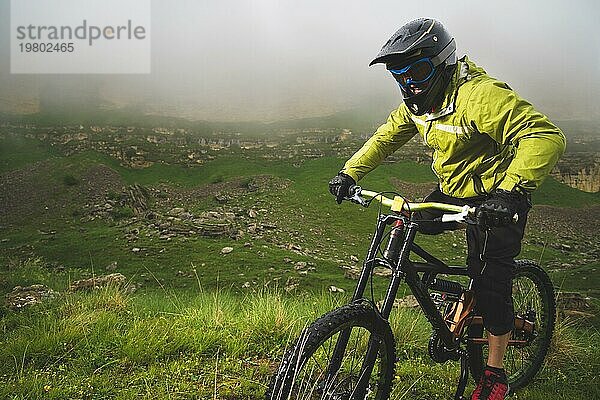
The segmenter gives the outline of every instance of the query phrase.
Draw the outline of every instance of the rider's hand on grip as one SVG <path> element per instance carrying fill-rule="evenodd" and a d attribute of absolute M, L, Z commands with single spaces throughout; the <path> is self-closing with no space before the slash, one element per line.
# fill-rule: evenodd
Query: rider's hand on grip
<path fill-rule="evenodd" d="M 477 224 L 485 228 L 506 226 L 518 220 L 517 210 L 522 202 L 526 201 L 525 195 L 518 192 L 510 192 L 502 190 L 496 190 L 477 208 L 476 217 Z"/>
<path fill-rule="evenodd" d="M 349 189 L 356 184 L 353 178 L 346 174 L 341 172 L 329 181 L 329 190 L 332 195 L 336 197 L 337 204 L 340 204 L 344 198 L 350 197 Z"/>

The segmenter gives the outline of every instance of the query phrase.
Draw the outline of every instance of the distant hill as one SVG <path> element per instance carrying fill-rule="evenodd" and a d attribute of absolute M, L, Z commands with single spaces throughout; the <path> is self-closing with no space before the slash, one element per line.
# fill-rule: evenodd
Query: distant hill
<path fill-rule="evenodd" d="M 138 107 L 117 109 L 73 110 L 56 109 L 49 111 L 20 115 L 14 114 L 0 113 L 0 121 L 27 123 L 33 123 L 43 126 L 72 125 L 78 124 L 87 125 L 106 125 L 152 127 L 175 127 L 192 129 L 197 132 L 206 134 L 222 132 L 229 133 L 253 134 L 270 133 L 287 129 L 329 129 L 333 128 L 348 129 L 355 131 L 374 131 L 379 125 L 385 121 L 391 109 L 383 107 L 375 110 L 375 107 L 351 109 L 324 116 L 280 120 L 271 122 L 249 121 L 238 121 L 234 122 L 220 121 L 190 120 L 185 118 L 143 113 Z M 588 120 L 557 120 L 556 123 L 569 138 L 578 137 L 600 136 L 600 121 Z"/>
<path fill-rule="evenodd" d="M 243 121 L 230 122 L 224 121 L 212 122 L 200 120 L 191 120 L 183 118 L 150 114 L 146 114 L 135 108 L 125 108 L 117 110 L 64 111 L 41 112 L 21 115 L 0 113 L 0 120 L 15 123 L 32 123 L 43 126 L 70 125 L 83 124 L 153 127 L 157 126 L 187 128 L 206 133 L 215 132 L 235 132 L 252 134 L 265 133 L 287 129 L 335 128 L 357 130 L 371 130 L 384 121 L 389 110 L 384 109 L 377 113 L 371 113 L 361 110 L 348 110 L 325 116 L 283 120 L 271 122 Z"/>

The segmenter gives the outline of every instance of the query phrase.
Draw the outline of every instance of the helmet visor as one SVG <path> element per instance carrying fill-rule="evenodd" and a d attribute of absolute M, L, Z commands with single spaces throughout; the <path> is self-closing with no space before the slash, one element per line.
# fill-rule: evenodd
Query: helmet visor
<path fill-rule="evenodd" d="M 435 73 L 435 68 L 429 58 L 422 58 L 401 69 L 395 69 L 393 68 L 389 69 L 395 79 L 402 88 L 406 90 L 411 85 L 421 85 L 428 81 Z"/>

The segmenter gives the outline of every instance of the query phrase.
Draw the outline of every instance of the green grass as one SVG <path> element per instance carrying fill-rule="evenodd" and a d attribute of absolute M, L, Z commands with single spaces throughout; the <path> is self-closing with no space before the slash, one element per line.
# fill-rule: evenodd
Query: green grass
<path fill-rule="evenodd" d="M 103 288 L 90 293 L 64 293 L 53 301 L 18 312 L 3 310 L 0 322 L 0 398 L 23 399 L 62 398 L 195 398 L 260 399 L 284 349 L 307 323 L 347 300 L 344 295 L 315 292 L 299 297 L 285 295 L 276 290 L 262 290 L 241 296 L 228 290 L 205 290 L 199 285 L 195 291 L 183 293 L 175 290 L 157 290 L 127 295 L 115 288 Z M 529 388 L 513 397 L 519 399 L 587 399 L 599 394 L 597 382 L 599 351 L 593 344 L 599 336 L 571 321 L 559 325 L 554 346 L 546 367 Z M 433 364 L 425 353 L 430 330 L 422 314 L 408 309 L 397 309 L 390 317 L 396 338 L 399 361 L 397 367 L 393 399 L 447 399 L 453 391 L 458 374 L 457 363 Z M 37 261 L 24 266 L 32 270 L 43 267 Z"/>
<path fill-rule="evenodd" d="M 44 160 L 55 156 L 59 153 L 49 146 L 38 140 L 21 137 L 18 138 L 9 136 L 0 140 L 0 173 L 18 169 L 34 162 Z"/>
<path fill-rule="evenodd" d="M 328 157 L 306 161 L 298 168 L 285 161 L 247 160 L 231 154 L 193 168 L 157 163 L 146 169 L 124 169 L 116 159 L 91 151 L 63 157 L 35 141 L 9 142 L 0 148 L 0 172 L 13 171 L 37 161 L 48 160 L 48 167 L 35 172 L 34 198 L 27 199 L 27 214 L 4 216 L 10 221 L 0 232 L 0 296 L 17 286 L 43 283 L 64 294 L 52 303 L 18 313 L 0 308 L 0 398 L 203 398 L 258 399 L 286 343 L 304 324 L 344 300 L 356 282 L 344 277 L 339 265 L 350 265 L 351 254 L 361 259 L 367 249 L 377 213 L 376 207 L 365 209 L 346 203 L 337 206 L 327 191 L 327 182 L 343 164 L 343 159 Z M 242 185 L 257 175 L 270 175 L 290 183 L 285 189 L 249 192 L 230 200 L 227 207 L 269 209 L 258 219 L 277 223 L 278 233 L 254 239 L 247 235 L 237 241 L 227 238 L 180 237 L 168 242 L 149 236 L 142 226 L 138 240 L 130 243 L 125 238 L 130 210 L 116 209 L 115 221 L 80 221 L 84 199 L 79 192 L 87 172 L 101 163 L 117 171 L 121 183 L 189 189 L 234 181 Z M 597 382 L 599 354 L 592 344 L 599 339 L 593 328 L 567 323 L 557 343 L 554 360 L 529 389 L 515 397 L 525 399 L 572 399 L 600 397 Z M 399 366 L 394 399 L 447 399 L 458 374 L 456 364 L 434 365 L 425 354 L 430 329 L 422 316 L 408 310 L 392 317 L 400 356 L 412 360 Z M 143 285 L 134 295 L 125 295 L 113 288 L 90 294 L 64 293 L 72 280 L 106 273 L 104 268 L 115 260 L 129 282 Z M 435 180 L 428 165 L 404 162 L 382 165 L 360 183 L 370 190 L 391 190 L 390 176 L 418 184 Z M 581 192 L 548 179 L 534 197 L 534 203 L 577 208 L 599 203 L 598 195 Z M 598 263 L 551 272 L 554 282 L 563 289 L 598 295 Z M 465 245 L 462 231 L 435 237 L 419 237 L 419 244 L 453 264 L 464 264 Z M 573 254 L 533 244 L 524 246 L 521 257 L 542 262 L 572 262 Z M 210 197 L 198 197 L 184 207 L 195 212 L 214 209 L 219 205 Z M 312 262 L 317 269 L 302 277 L 293 269 L 296 261 Z M 285 295 L 280 292 L 289 278 L 299 281 L 299 290 Z M 387 280 L 375 278 L 375 295 L 383 294 Z M 323 293 L 332 284 L 347 290 L 345 295 Z M 288 244 L 301 245 L 304 255 L 287 248 Z M 225 245 L 235 248 L 229 255 L 219 253 Z M 575 353 L 578 361 L 561 361 Z"/>
<path fill-rule="evenodd" d="M 598 205 L 600 202 L 600 192 L 593 193 L 589 193 L 578 190 L 562 184 L 553 178 L 550 177 L 545 180 L 540 188 L 533 193 L 532 199 L 534 204 L 540 204 L 561 207 L 575 208 L 587 206 Z"/>
<path fill-rule="evenodd" d="M 89 294 L 67 293 L 49 304 L 17 313 L 9 312 L 1 318 L 0 327 L 4 334 L 1 340 L 0 397 L 39 398 L 49 395 L 54 398 L 77 398 L 82 391 L 92 396 L 117 395 L 133 398 L 149 389 L 166 395 L 177 386 L 189 396 L 203 397 L 212 395 L 215 369 L 219 375 L 219 393 L 223 395 L 246 395 L 256 399 L 264 389 L 264 379 L 274 368 L 273 360 L 277 359 L 290 339 L 311 319 L 341 303 L 341 296 L 315 295 L 311 301 L 300 301 L 268 290 L 242 296 L 221 290 L 206 292 L 198 288 L 194 294 L 183 294 L 172 291 L 159 291 L 132 296 L 123 294 L 113 287 Z M 215 357 L 220 357 L 222 365 L 215 366 Z M 43 389 L 47 384 L 52 388 L 46 395 Z M 249 381 L 240 381 L 245 375 Z M 173 386 L 168 388 L 170 378 Z"/>

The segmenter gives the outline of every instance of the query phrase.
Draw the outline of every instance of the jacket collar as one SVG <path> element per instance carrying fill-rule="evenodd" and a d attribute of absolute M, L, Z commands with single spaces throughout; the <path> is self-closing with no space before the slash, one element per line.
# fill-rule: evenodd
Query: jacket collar
<path fill-rule="evenodd" d="M 470 68 L 470 63 L 466 55 L 458 61 L 458 64 L 453 76 L 445 92 L 445 96 L 439 111 L 432 113 L 425 114 L 425 121 L 427 122 L 435 120 L 455 112 L 456 100 L 458 93 L 458 89 L 462 84 L 471 79 Z"/>

